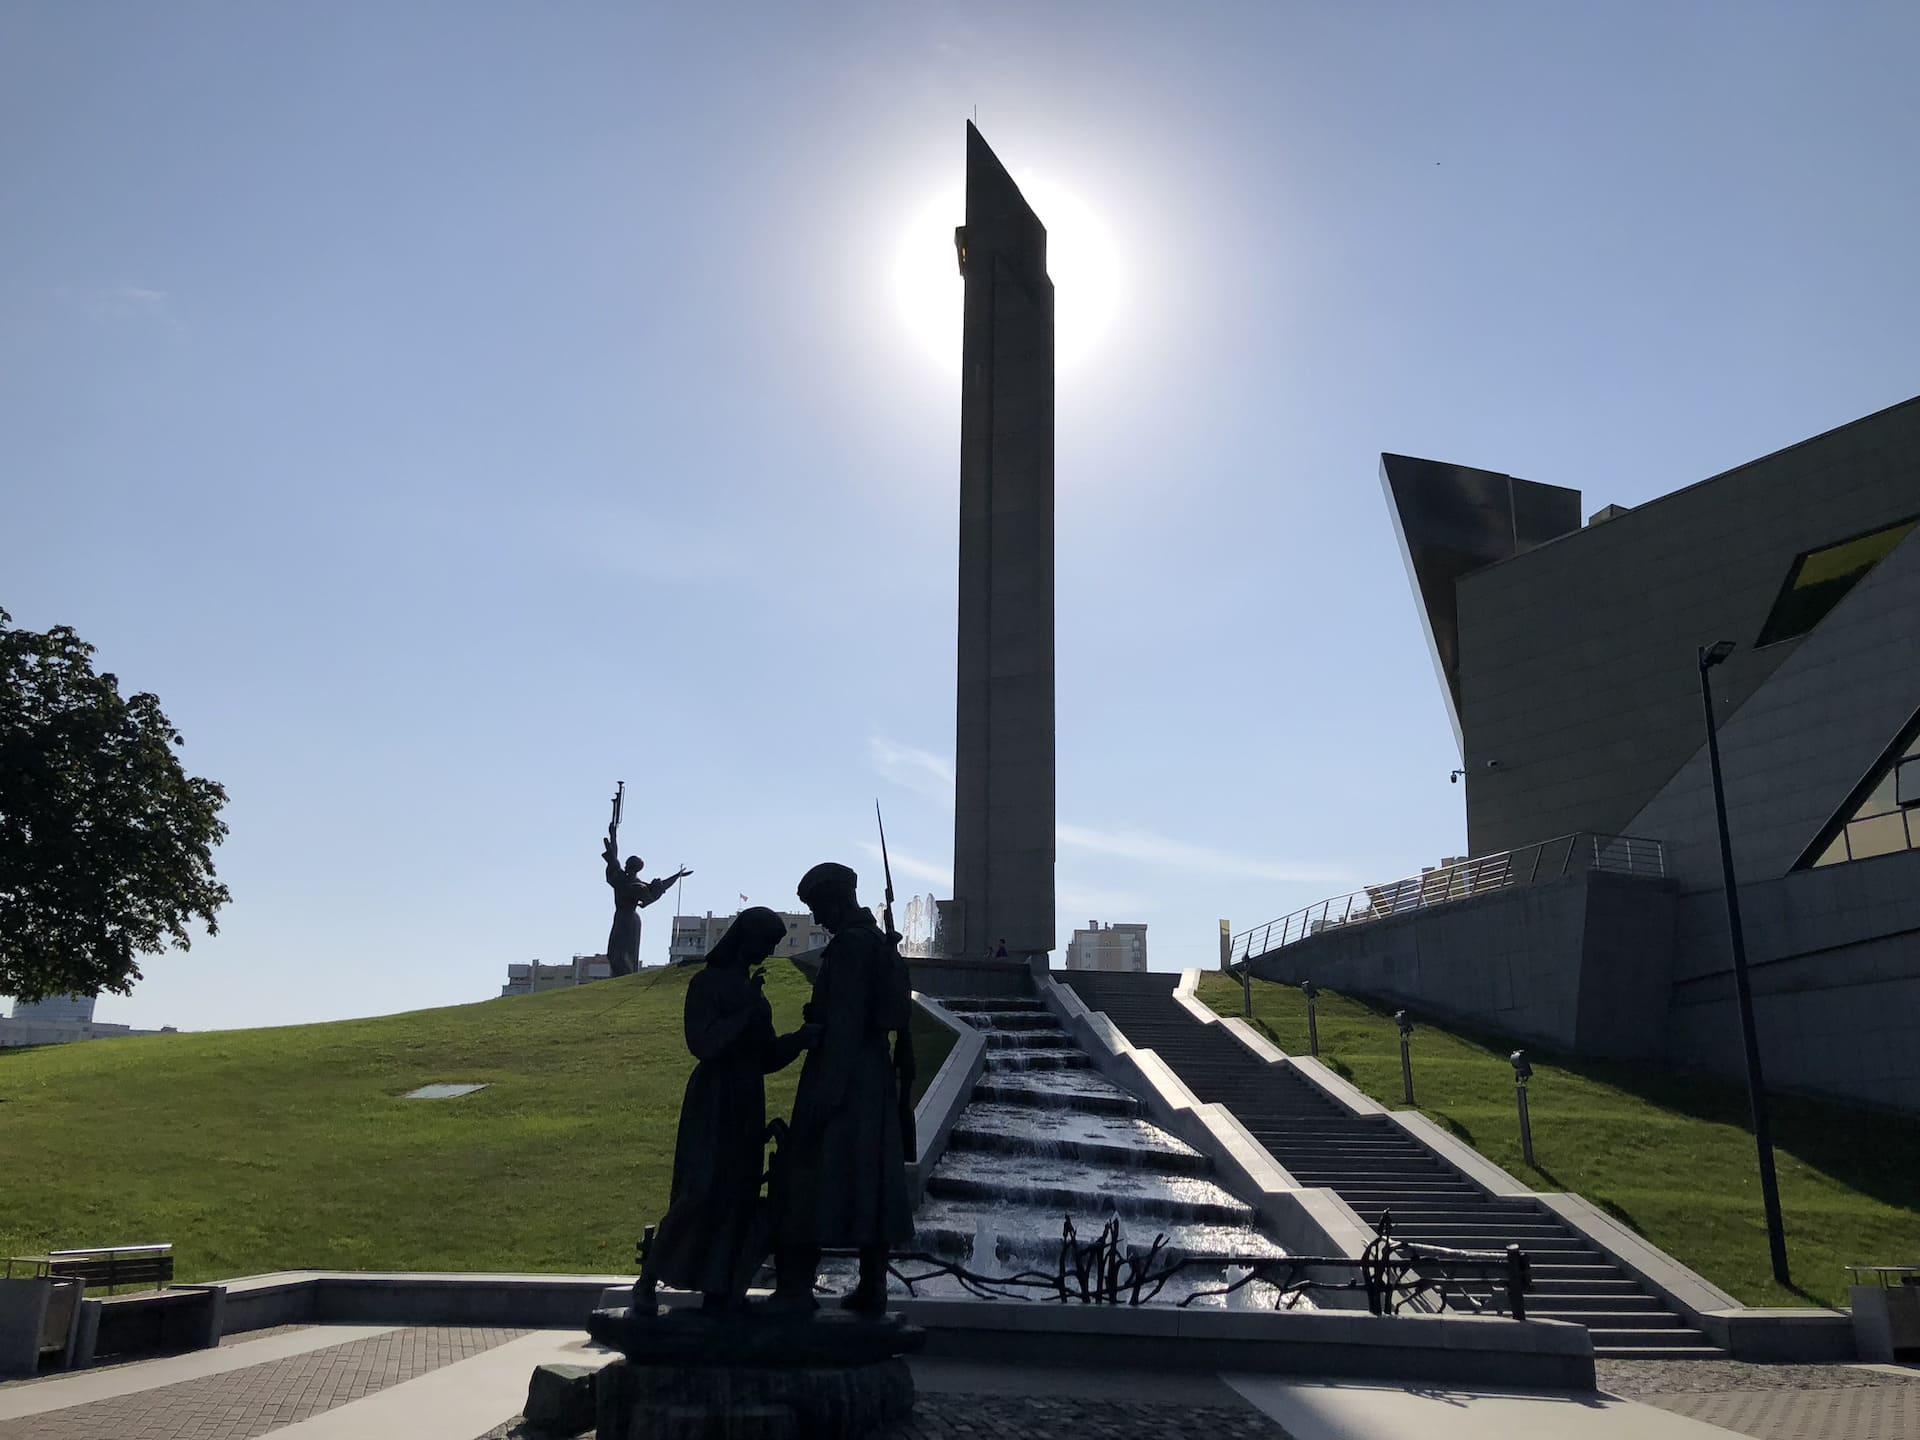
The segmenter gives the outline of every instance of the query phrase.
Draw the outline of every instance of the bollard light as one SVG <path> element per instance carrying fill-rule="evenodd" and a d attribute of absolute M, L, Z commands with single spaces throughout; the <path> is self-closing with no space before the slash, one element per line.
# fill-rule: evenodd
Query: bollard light
<path fill-rule="evenodd" d="M 1530 1166 L 1535 1165 L 1530 1123 L 1528 1084 L 1533 1072 L 1524 1050 L 1515 1050 L 1509 1058 L 1515 1074 L 1518 1111 L 1524 1161 Z"/>
<path fill-rule="evenodd" d="M 1410 1052 L 1410 1040 L 1413 1030 L 1413 1021 L 1408 1011 L 1403 1009 L 1396 1012 L 1394 1018 L 1399 1030 L 1404 1096 L 1405 1104 L 1415 1105 L 1415 1099 Z"/>
<path fill-rule="evenodd" d="M 1309 1035 L 1310 1056 L 1317 1058 L 1319 1051 L 1317 1031 L 1317 1009 L 1316 1004 L 1318 989 L 1310 979 L 1301 981 L 1300 988 L 1306 1000 Z"/>

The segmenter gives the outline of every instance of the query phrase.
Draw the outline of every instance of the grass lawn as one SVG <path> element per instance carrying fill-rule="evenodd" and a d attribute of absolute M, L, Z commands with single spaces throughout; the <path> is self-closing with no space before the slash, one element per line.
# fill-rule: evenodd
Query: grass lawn
<path fill-rule="evenodd" d="M 1412 1037 L 1417 1108 L 1537 1190 L 1577 1192 L 1749 1305 L 1846 1302 L 1846 1263 L 1920 1264 L 1920 1121 L 1796 1097 L 1774 1096 L 1771 1111 L 1793 1289 L 1783 1289 L 1772 1279 L 1744 1086 L 1649 1063 L 1585 1060 L 1527 1047 L 1534 1070 L 1529 1097 L 1538 1166 L 1528 1167 L 1521 1158 L 1509 1043 L 1480 1038 L 1422 1020 Z M 1318 1006 L 1320 1057 L 1333 1069 L 1389 1108 L 1403 1108 L 1397 1034 L 1389 1009 L 1322 990 Z M 1288 1053 L 1308 1054 L 1305 1002 L 1297 988 L 1254 982 L 1254 1017 L 1259 1028 Z M 1238 981 L 1211 973 L 1201 978 L 1200 997 L 1221 1015 L 1243 1014 Z"/>
<path fill-rule="evenodd" d="M 680 1032 L 688 970 L 658 969 L 581 988 L 372 1019 L 269 1029 L 110 1040 L 0 1053 L 0 1255 L 39 1254 L 51 1248 L 172 1241 L 183 1282 L 292 1268 L 630 1272 L 639 1229 L 662 1214 L 668 1192 L 679 1103 L 692 1064 Z M 781 1030 L 796 1025 L 808 985 L 790 964 L 770 964 L 767 989 Z M 943 1025 L 915 1026 L 922 1086 L 952 1046 Z M 400 1101 L 402 1092 L 436 1081 L 486 1083 L 490 1088 L 450 1102 Z M 801 1065 L 768 1078 L 769 1114 L 787 1114 Z"/>

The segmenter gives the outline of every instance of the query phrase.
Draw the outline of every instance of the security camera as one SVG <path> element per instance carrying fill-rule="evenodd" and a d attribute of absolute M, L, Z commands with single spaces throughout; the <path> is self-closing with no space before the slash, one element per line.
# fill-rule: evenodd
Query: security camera
<path fill-rule="evenodd" d="M 1457 784 L 1466 771 L 1462 768 L 1451 770 L 1449 776 L 1450 783 Z"/>
<path fill-rule="evenodd" d="M 1490 771 L 1500 768 L 1500 761 L 1489 759 L 1485 764 L 1485 768 Z"/>

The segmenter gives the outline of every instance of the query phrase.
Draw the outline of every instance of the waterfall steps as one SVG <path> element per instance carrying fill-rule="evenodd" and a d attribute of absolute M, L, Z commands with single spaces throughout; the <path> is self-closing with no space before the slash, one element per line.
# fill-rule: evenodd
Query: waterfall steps
<path fill-rule="evenodd" d="M 1260 1231 L 1255 1211 L 1213 1181 L 1208 1158 L 1144 1118 L 1142 1103 L 1100 1076 L 1091 1059 L 1038 998 L 945 999 L 945 1008 L 985 1037 L 983 1072 L 930 1178 L 916 1220 L 916 1248 L 994 1276 L 1026 1269 L 1051 1274 L 1058 1262 L 1064 1221 L 1070 1217 L 1079 1241 L 1092 1241 L 1109 1220 L 1119 1220 L 1123 1249 L 1140 1256 L 1162 1240 L 1155 1267 L 1183 1259 L 1197 1262 L 1171 1280 L 1159 1298 L 1175 1302 L 1238 1277 L 1225 1258 L 1274 1258 L 1285 1253 Z M 1203 1293 L 1195 1304 L 1271 1304 L 1273 1287 L 1250 1285 L 1229 1301 Z"/>

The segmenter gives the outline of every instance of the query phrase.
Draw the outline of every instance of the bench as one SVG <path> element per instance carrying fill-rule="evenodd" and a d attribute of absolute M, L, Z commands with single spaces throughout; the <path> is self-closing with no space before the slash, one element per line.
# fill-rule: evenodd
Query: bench
<path fill-rule="evenodd" d="M 56 1277 L 84 1280 L 89 1286 L 105 1286 L 109 1294 L 122 1285 L 151 1289 L 165 1288 L 174 1276 L 174 1261 L 170 1244 L 91 1248 L 48 1252 L 50 1271 Z"/>

